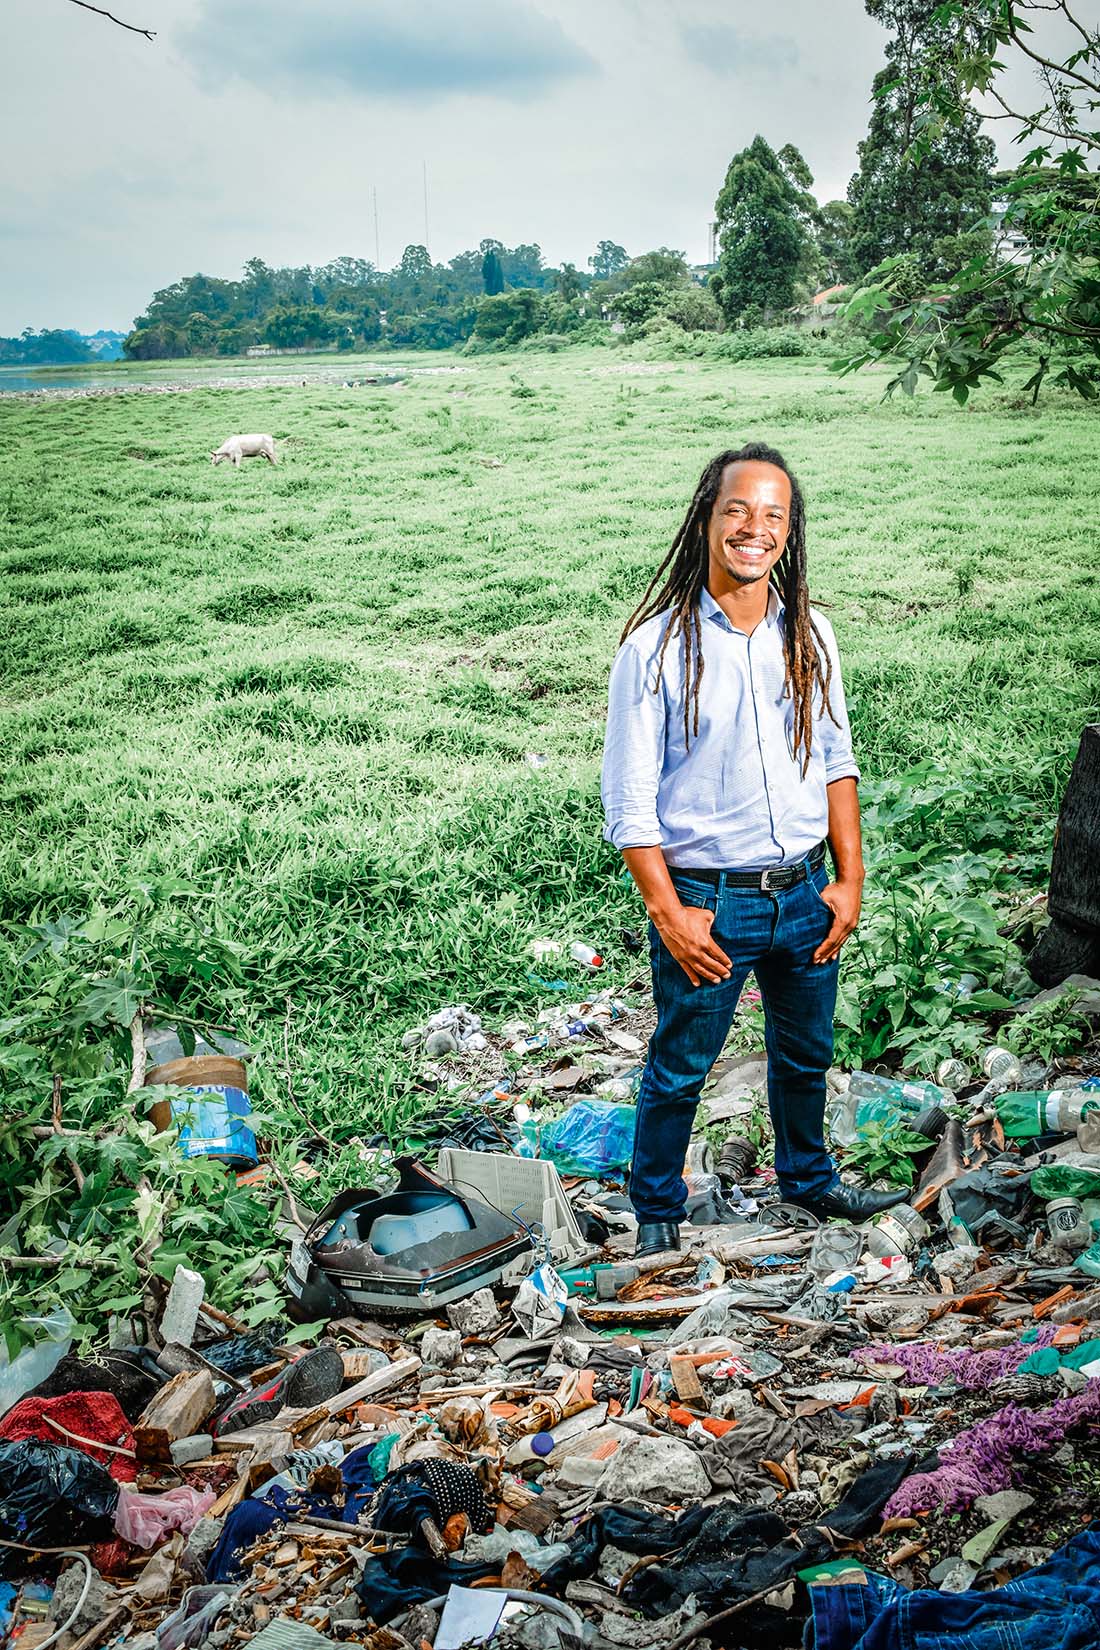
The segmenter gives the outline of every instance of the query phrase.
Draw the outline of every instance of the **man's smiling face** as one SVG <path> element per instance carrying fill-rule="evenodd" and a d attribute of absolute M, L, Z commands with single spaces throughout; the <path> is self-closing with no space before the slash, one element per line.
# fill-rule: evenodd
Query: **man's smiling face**
<path fill-rule="evenodd" d="M 720 590 L 732 584 L 746 587 L 766 578 L 784 550 L 790 525 L 791 485 L 786 473 L 771 464 L 756 460 L 731 463 L 724 471 L 709 523 L 709 585 Z"/>

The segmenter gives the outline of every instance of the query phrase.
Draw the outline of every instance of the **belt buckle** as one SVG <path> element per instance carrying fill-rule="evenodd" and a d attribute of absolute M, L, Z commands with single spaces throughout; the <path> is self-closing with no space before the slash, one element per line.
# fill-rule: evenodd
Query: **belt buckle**
<path fill-rule="evenodd" d="M 774 868 L 762 870 L 760 877 L 760 891 L 763 893 L 768 893 L 772 891 L 772 886 L 770 880 Z"/>

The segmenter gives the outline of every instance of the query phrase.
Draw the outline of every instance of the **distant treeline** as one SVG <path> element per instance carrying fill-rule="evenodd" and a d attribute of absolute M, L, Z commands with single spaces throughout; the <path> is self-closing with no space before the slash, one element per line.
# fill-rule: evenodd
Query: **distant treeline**
<path fill-rule="evenodd" d="M 334 347 L 349 350 L 377 347 L 444 348 L 466 343 L 476 333 L 488 343 L 517 340 L 535 331 L 573 334 L 594 318 L 604 331 L 615 296 L 646 280 L 695 292 L 683 253 L 663 248 L 633 260 L 620 245 L 603 240 L 583 273 L 573 265 L 547 266 L 536 243 L 509 248 L 490 238 L 446 263 L 433 263 L 424 246 L 410 245 L 393 271 L 379 271 L 366 259 L 346 256 L 321 267 L 271 268 L 260 257 L 249 260 L 239 281 L 194 274 L 157 293 L 125 342 L 126 355 L 139 359 L 215 354 L 236 355 L 261 344 L 278 349 Z"/>
<path fill-rule="evenodd" d="M 77 364 L 118 359 L 122 353 L 123 334 L 103 330 L 91 335 L 83 335 L 68 329 L 44 329 L 37 332 L 27 327 L 19 337 L 0 337 L 0 365 L 54 365 Z"/>
<path fill-rule="evenodd" d="M 991 246 L 992 144 L 979 134 L 975 114 L 961 138 L 953 134 L 925 162 L 916 181 L 906 172 L 892 117 L 878 106 L 846 201 L 817 202 L 808 163 L 792 144 L 776 151 L 760 136 L 732 159 L 715 205 L 717 262 L 690 270 L 682 252 L 664 247 L 632 257 L 616 242 L 601 239 L 583 272 L 571 263 L 547 267 L 537 243 L 511 247 L 491 238 L 445 263 L 434 263 L 423 245 L 409 245 L 396 268 L 384 273 L 362 257 L 342 257 L 322 267 L 270 268 L 260 257 L 249 260 L 239 281 L 194 274 L 157 293 L 125 342 L 126 355 L 139 359 L 243 353 L 252 348 L 497 348 L 540 337 L 561 343 L 605 339 L 614 325 L 632 334 L 665 324 L 692 332 L 769 327 L 812 313 L 809 302 L 820 289 L 857 279 L 885 258 L 904 258 L 906 280 L 918 286 Z"/>

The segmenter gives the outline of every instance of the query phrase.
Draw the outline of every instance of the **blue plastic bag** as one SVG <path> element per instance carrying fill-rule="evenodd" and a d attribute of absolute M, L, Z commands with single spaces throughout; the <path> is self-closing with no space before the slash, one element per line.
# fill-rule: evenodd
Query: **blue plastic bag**
<path fill-rule="evenodd" d="M 537 1139 L 539 1156 L 554 1163 L 562 1174 L 598 1177 L 627 1169 L 632 1159 L 635 1129 L 636 1109 L 633 1105 L 597 1098 L 583 1098 L 577 1100 L 561 1117 L 536 1129 L 529 1122 L 523 1131 L 533 1140 Z"/>

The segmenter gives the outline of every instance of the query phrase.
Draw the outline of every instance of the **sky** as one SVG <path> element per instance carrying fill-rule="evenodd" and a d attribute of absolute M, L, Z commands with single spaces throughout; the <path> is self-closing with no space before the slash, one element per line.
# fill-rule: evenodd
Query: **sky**
<path fill-rule="evenodd" d="M 272 264 L 322 264 L 343 253 L 394 266 L 407 243 L 425 243 L 440 262 L 492 235 L 509 245 L 538 241 L 549 264 L 570 260 L 583 269 L 600 238 L 615 240 L 633 255 L 663 244 L 705 261 L 709 219 L 730 158 L 759 132 L 776 148 L 794 142 L 809 163 L 819 200 L 843 197 L 866 129 L 871 84 L 888 35 L 850 0 L 513 0 L 103 0 L 121 19 L 157 31 L 152 43 L 64 0 L 5 0 L 6 73 L 0 118 L 0 144 L 8 162 L 0 183 L 0 335 L 47 326 L 128 330 L 155 290 L 195 271 L 234 278 L 253 254 Z"/>

